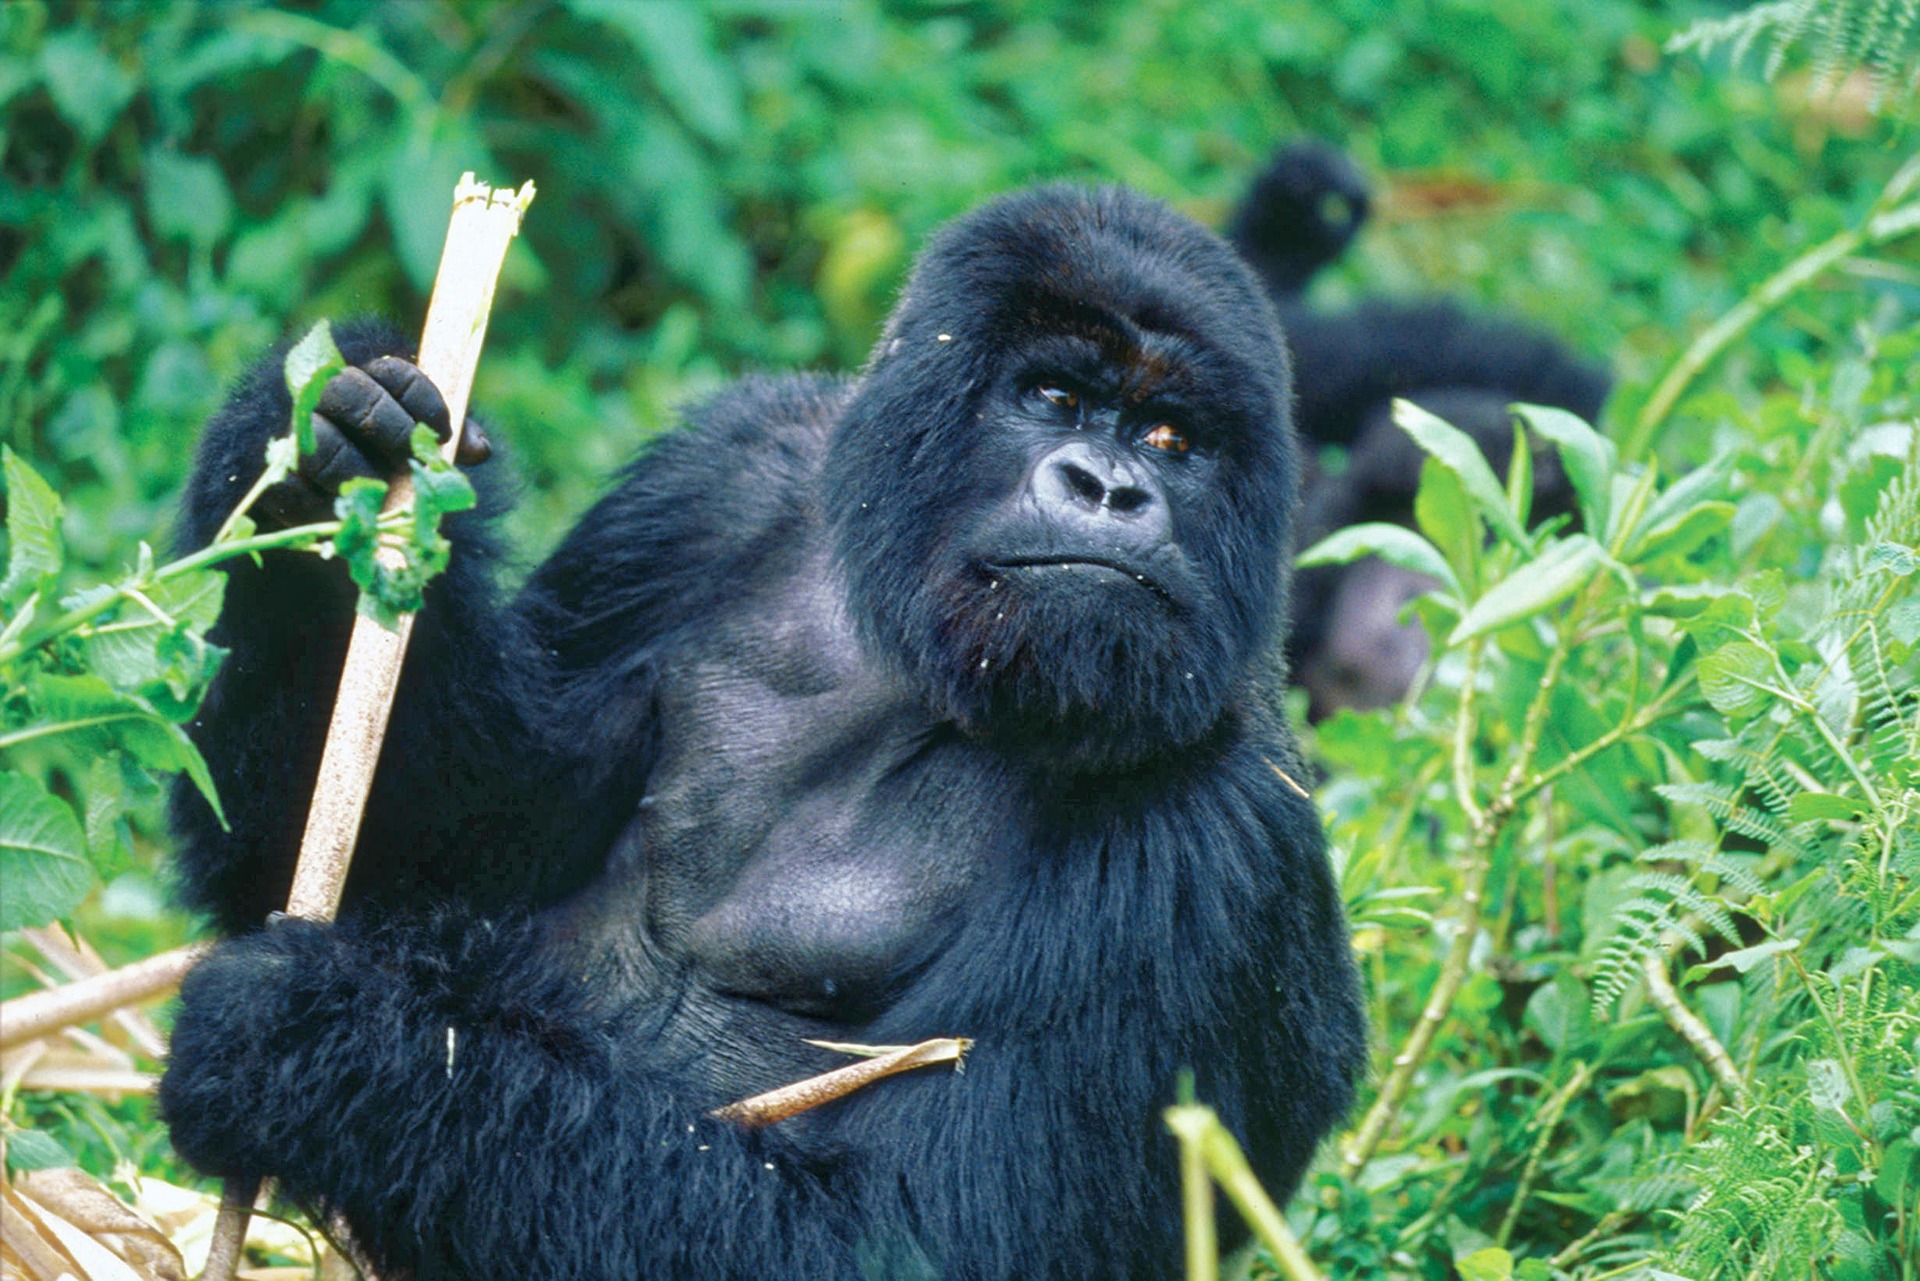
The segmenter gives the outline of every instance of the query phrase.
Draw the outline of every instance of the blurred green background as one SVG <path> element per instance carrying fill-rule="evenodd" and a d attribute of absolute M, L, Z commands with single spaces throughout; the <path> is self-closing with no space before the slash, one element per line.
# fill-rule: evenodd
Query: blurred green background
<path fill-rule="evenodd" d="M 75 3 L 8 0 L 0 15 L 0 433 L 66 493 L 85 554 L 109 564 L 161 527 L 199 424 L 252 355 L 315 317 L 378 313 L 418 325 L 457 174 L 537 183 L 541 194 L 508 269 L 475 404 L 509 439 L 530 483 L 521 534 L 539 547 L 678 403 L 745 366 L 846 366 L 861 360 L 914 248 L 934 225 L 992 193 L 1046 177 L 1128 182 L 1217 223 L 1275 143 L 1308 132 L 1340 142 L 1389 188 L 1380 218 L 1324 292 L 1450 292 L 1535 319 L 1620 370 L 1626 407 L 1681 343 L 1772 266 L 1856 216 L 1902 156 L 1898 123 L 1868 117 L 1850 92 L 1808 99 L 1803 75 L 1769 82 L 1661 51 L 1670 34 L 1716 6 L 1593 0 L 1329 0 L 1319 3 L 866 3 L 859 0 L 475 0 Z M 1801 307 L 1762 334 L 1773 347 L 1824 341 L 1828 320 Z"/>
<path fill-rule="evenodd" d="M 1794 258 L 1861 219 L 1916 145 L 1911 99 L 1876 104 L 1870 79 L 1815 48 L 1761 76 L 1765 42 L 1747 60 L 1666 51 L 1673 34 L 1738 6 L 1601 0 L 827 2 L 823 0 L 315 0 L 309 3 L 0 1 L 0 433 L 63 497 L 71 586 L 114 577 L 144 538 L 162 545 L 200 426 L 247 363 L 316 320 L 377 313 L 418 328 L 458 174 L 540 188 L 495 309 L 474 403 L 527 482 L 513 533 L 529 563 L 680 405 L 746 368 L 859 364 L 918 245 L 939 222 L 1000 191 L 1045 178 L 1128 182 L 1218 225 L 1274 145 L 1307 133 L 1344 145 L 1378 183 L 1374 221 L 1315 297 L 1445 294 L 1536 323 L 1617 372 L 1606 425 L 1617 436 L 1685 346 Z M 1500 859 L 1486 936 L 1409 1107 L 1413 1130 L 1350 1183 L 1324 1171 L 1294 1216 L 1338 1276 L 1639 1276 L 1698 1188 L 1770 1189 L 1769 1209 L 1691 1230 L 1722 1252 L 1697 1277 L 1809 1276 L 1905 1281 L 1894 1260 L 1920 1233 L 1920 970 L 1920 843 L 1879 867 L 1875 973 L 1901 975 L 1852 1039 L 1876 1047 L 1880 1108 L 1872 1179 L 1805 1068 L 1806 1009 L 1778 993 L 1772 961 L 1736 984 L 1702 966 L 1680 980 L 1777 1114 L 1725 1112 L 1718 1140 L 1701 1065 L 1644 1005 L 1585 1018 L 1598 951 L 1633 924 L 1628 896 L 1669 837 L 1719 830 L 1652 784 L 1724 775 L 1737 798 L 1747 777 L 1701 763 L 1721 718 L 1696 697 L 1592 785 L 1576 779 L 1533 809 Z M 1656 568 L 1689 591 L 1785 590 L 1780 651 L 1811 672 L 1836 547 L 1860 534 L 1889 478 L 1913 469 L 1920 270 L 1910 238 L 1799 288 L 1718 359 L 1664 423 L 1662 483 L 1716 456 L 1731 459 L 1700 536 Z M 1330 773 L 1320 797 L 1345 869 L 1384 1057 L 1414 1021 L 1450 936 L 1420 906 L 1454 910 L 1464 826 L 1443 793 L 1457 664 L 1410 708 L 1329 722 L 1307 744 Z M 79 911 L 79 929 L 116 963 L 180 942 L 193 926 L 165 904 L 158 781 L 128 766 L 123 789 L 142 804 L 95 842 L 86 761 L 52 751 L 22 765 L 86 815 L 101 887 Z M 35 1090 L 8 1101 L 8 1122 L 45 1129 L 95 1173 L 184 1175 L 144 1102 Z M 1781 914 L 1864 894 L 1847 834 L 1833 823 L 1766 866 Z M 1515 628 L 1498 647 L 1478 767 L 1490 786 L 1538 679 L 1536 644 Z M 1563 672 L 1554 719 L 1588 737 L 1625 712 L 1618 656 L 1604 643 Z M 1613 630 L 1679 674 L 1691 657 L 1656 601 Z M 1881 816 L 1914 798 L 1914 753 L 1894 744 L 1878 758 L 1904 782 Z M 1836 907 L 1817 966 L 1868 933 Z M 2 724 L 32 721 L 32 698 L 9 676 Z M 1834 1 L 1851 13 L 1920 13 L 1890 0 Z M 1817 793 L 1822 762 L 1803 753 L 1794 785 Z M 1736 909 L 1751 943 L 1772 898 Z M 1913 54 L 1920 18 L 1908 16 L 1897 48 Z M 1893 680 L 1912 715 L 1913 674 Z"/>

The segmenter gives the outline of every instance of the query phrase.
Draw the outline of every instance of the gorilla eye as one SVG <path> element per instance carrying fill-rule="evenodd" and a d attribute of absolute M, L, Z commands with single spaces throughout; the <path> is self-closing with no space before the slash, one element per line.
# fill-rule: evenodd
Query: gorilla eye
<path fill-rule="evenodd" d="M 1040 384 L 1033 388 L 1033 392 L 1055 406 L 1064 409 L 1076 409 L 1081 400 L 1076 393 L 1058 386 L 1049 384 Z"/>
<path fill-rule="evenodd" d="M 1168 452 L 1185 453 L 1190 449 L 1190 443 L 1187 437 L 1168 423 L 1160 423 L 1149 430 L 1142 438 L 1143 443 L 1152 448 Z"/>

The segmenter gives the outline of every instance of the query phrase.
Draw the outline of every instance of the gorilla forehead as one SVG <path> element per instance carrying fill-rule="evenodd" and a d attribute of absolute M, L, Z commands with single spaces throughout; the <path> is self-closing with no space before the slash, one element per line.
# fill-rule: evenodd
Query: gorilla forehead
<path fill-rule="evenodd" d="M 1177 371 L 1198 381 L 1220 409 L 1278 425 L 1288 395 L 1287 362 L 1272 307 L 1250 271 L 1222 240 L 1164 204 L 1124 188 L 1054 185 L 1003 197 L 948 225 L 923 253 L 880 346 L 882 360 L 903 345 L 917 354 L 921 343 L 942 333 L 973 357 L 993 361 L 1045 332 L 1089 338 L 1116 365 L 1157 380 Z"/>

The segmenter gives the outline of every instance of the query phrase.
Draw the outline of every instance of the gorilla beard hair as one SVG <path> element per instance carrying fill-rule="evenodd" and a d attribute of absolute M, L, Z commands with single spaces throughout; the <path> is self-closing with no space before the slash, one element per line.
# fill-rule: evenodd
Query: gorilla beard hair
<path fill-rule="evenodd" d="M 1255 659 L 1272 649 L 1290 578 L 1285 547 L 1296 500 L 1287 357 L 1270 324 L 1235 324 L 1250 313 L 1270 321 L 1271 307 L 1253 275 L 1198 226 L 1128 189 L 1051 186 L 1003 199 L 949 225 L 924 252 L 832 442 L 823 479 L 823 499 L 856 623 L 875 653 L 891 655 L 940 712 L 972 735 L 1068 773 L 1132 767 L 1154 755 L 1191 746 L 1207 735 Z M 992 396 L 1014 379 L 1033 344 L 1064 330 L 1085 339 L 1142 395 L 1169 373 L 1143 335 L 1171 336 L 1217 428 L 1219 479 L 1187 516 L 1208 535 L 1094 591 L 1061 592 L 1022 583 L 985 558 L 954 519 L 993 499 L 976 458 L 992 446 Z"/>

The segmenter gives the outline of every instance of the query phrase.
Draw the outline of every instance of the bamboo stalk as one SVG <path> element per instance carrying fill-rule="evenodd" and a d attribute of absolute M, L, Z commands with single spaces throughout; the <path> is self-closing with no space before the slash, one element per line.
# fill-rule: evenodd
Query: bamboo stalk
<path fill-rule="evenodd" d="M 22 995 L 0 1004 L 0 1050 L 9 1049 L 77 1024 L 94 1021 L 129 1005 L 159 996 L 175 986 L 205 950 L 205 945 L 196 944 L 166 952 L 100 975 Z"/>
<path fill-rule="evenodd" d="M 413 622 L 407 614 L 391 632 L 365 614 L 356 615 L 287 909 L 289 914 L 316 920 L 331 919 L 338 905 L 387 724 Z M 500 267 L 535 188 L 529 181 L 517 192 L 494 190 L 467 173 L 456 188 L 452 218 L 423 331 L 418 364 L 448 405 L 452 430 L 441 451 L 450 462 L 457 451 Z M 410 474 L 392 479 L 382 514 L 407 509 L 414 495 Z M 380 554 L 395 565 L 402 553 L 384 548 Z"/>
<path fill-rule="evenodd" d="M 288 914 L 318 921 L 330 920 L 337 911 L 397 687 L 413 620 L 409 614 L 390 632 L 364 614 L 356 615 L 288 902 Z M 452 429 L 441 451 L 450 462 L 457 451 L 501 265 L 536 189 L 528 181 L 517 192 L 481 184 L 469 171 L 456 186 L 450 223 L 424 326 L 418 365 L 447 403 Z M 267 1181 L 228 1181 L 203 1281 L 233 1281 L 252 1208 L 271 1191 Z M 404 473 L 391 481 L 382 514 L 408 508 L 414 495 L 410 476 Z"/>

